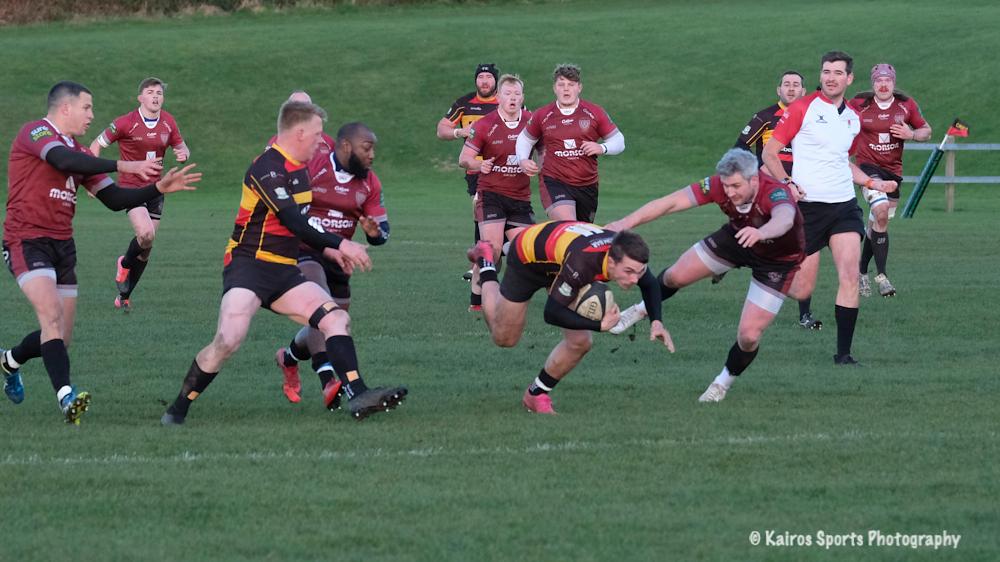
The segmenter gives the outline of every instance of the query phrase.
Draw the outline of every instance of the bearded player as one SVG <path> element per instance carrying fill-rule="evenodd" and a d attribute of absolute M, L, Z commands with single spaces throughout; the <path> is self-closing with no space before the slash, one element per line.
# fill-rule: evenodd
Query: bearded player
<path fill-rule="evenodd" d="M 804 257 L 805 239 L 802 216 L 786 186 L 759 170 L 759 160 L 747 150 L 735 148 L 726 152 L 716 167 L 716 174 L 649 203 L 622 219 L 606 226 L 611 229 L 632 228 L 663 216 L 712 203 L 717 204 L 730 221 L 694 245 L 660 275 L 660 294 L 664 300 L 673 296 L 679 290 L 702 279 L 725 273 L 734 268 L 749 267 L 753 274 L 739 323 L 736 341 L 730 349 L 723 369 L 700 398 L 699 402 L 720 402 L 734 382 L 753 361 L 759 350 L 760 339 L 779 311 Z M 646 315 L 649 300 L 632 306 L 621 313 L 621 320 L 610 332 L 620 333 Z"/>
<path fill-rule="evenodd" d="M 673 352 L 673 343 L 660 318 L 659 284 L 648 268 L 649 248 L 639 235 L 628 231 L 616 233 L 592 224 L 574 221 L 553 221 L 532 226 L 521 232 L 513 241 L 507 257 L 507 270 L 501 283 L 498 279 L 492 245 L 482 241 L 469 251 L 469 260 L 478 265 L 483 294 L 483 313 L 494 343 L 500 347 L 514 347 L 523 335 L 529 301 L 534 293 L 544 288 L 548 293 L 544 311 L 545 322 L 563 329 L 563 339 L 552 351 L 538 375 L 525 392 L 522 402 L 527 411 L 543 414 L 555 414 L 549 393 L 586 355 L 592 344 L 591 332 L 609 330 L 620 319 L 617 305 L 605 306 L 602 320 L 593 320 L 580 315 L 571 307 L 579 294 L 596 281 L 613 281 L 625 290 L 638 284 L 645 300 L 654 304 L 650 308 L 650 341 L 660 340 Z"/>
<path fill-rule="evenodd" d="M 190 151 L 183 139 L 174 117 L 162 108 L 166 86 L 159 78 L 151 77 L 140 82 L 138 94 L 139 108 L 117 118 L 91 143 L 90 149 L 97 156 L 102 150 L 117 142 L 123 160 L 162 160 L 168 147 L 173 149 L 177 162 L 185 162 L 190 156 Z M 163 196 L 126 211 L 135 234 L 125 253 L 117 258 L 116 283 L 119 293 L 114 302 L 116 308 L 129 312 L 131 304 L 130 298 L 146 268 L 155 237 L 162 217 L 164 202 Z M 128 188 L 139 188 L 148 183 L 138 175 L 122 173 L 119 177 L 119 185 Z"/>

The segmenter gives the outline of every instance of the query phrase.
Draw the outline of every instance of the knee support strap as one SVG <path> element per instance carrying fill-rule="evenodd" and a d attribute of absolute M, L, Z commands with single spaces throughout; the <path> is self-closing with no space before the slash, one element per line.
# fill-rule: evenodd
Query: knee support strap
<path fill-rule="evenodd" d="M 310 326 L 316 329 L 319 329 L 319 324 L 324 317 L 328 314 L 339 308 L 334 301 L 329 301 L 319 306 L 314 312 L 313 312 L 308 321 Z"/>

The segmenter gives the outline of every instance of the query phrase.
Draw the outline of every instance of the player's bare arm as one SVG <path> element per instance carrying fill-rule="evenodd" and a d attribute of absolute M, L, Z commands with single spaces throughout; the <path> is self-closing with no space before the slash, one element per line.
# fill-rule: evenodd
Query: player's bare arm
<path fill-rule="evenodd" d="M 176 161 L 180 163 L 187 161 L 190 157 L 190 150 L 184 142 L 172 148 L 174 153 Z"/>
<path fill-rule="evenodd" d="M 163 170 L 162 159 L 156 159 L 154 160 L 140 160 L 132 161 L 118 160 L 117 171 L 121 173 L 128 173 L 137 175 L 143 179 L 147 180 L 158 175 Z"/>
<path fill-rule="evenodd" d="M 600 331 L 606 332 L 616 325 L 620 318 L 620 308 L 616 303 L 606 309 L 601 322 Z"/>
<path fill-rule="evenodd" d="M 688 193 L 689 188 L 685 187 L 658 199 L 649 202 L 620 220 L 607 224 L 604 229 L 618 232 L 634 228 L 663 216 L 688 209 L 695 205 Z"/>
<path fill-rule="evenodd" d="M 96 137 L 95 140 L 90 144 L 89 148 L 91 152 L 94 156 L 99 156 L 101 151 L 103 147 L 100 142 Z"/>
<path fill-rule="evenodd" d="M 768 240 L 780 237 L 789 231 L 793 227 L 795 216 L 795 208 L 791 205 L 782 204 L 775 207 L 771 213 L 771 219 L 766 223 L 758 228 L 748 226 L 741 229 L 736 234 L 736 240 L 742 247 L 749 248 L 763 240 Z"/>
<path fill-rule="evenodd" d="M 761 157 L 769 175 L 779 179 L 794 189 L 790 190 L 793 197 L 796 200 L 800 199 L 806 195 L 804 190 L 788 176 L 780 159 L 779 154 L 786 145 L 772 136 L 770 140 L 766 143 L 762 152 Z"/>
<path fill-rule="evenodd" d="M 456 123 L 453 122 L 446 118 L 442 118 L 437 125 L 437 137 L 442 140 L 455 140 L 461 138 L 463 139 L 468 137 L 470 128 L 456 127 Z"/>
<path fill-rule="evenodd" d="M 853 181 L 857 184 L 872 190 L 884 192 L 893 192 L 898 186 L 897 182 L 890 180 L 884 180 L 870 177 L 859 168 L 853 161 L 849 163 L 853 178 Z"/>

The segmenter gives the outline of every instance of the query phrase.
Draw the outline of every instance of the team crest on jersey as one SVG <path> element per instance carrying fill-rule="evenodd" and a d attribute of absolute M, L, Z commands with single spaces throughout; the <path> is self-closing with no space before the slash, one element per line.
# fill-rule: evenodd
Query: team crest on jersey
<path fill-rule="evenodd" d="M 161 133 L 160 135 L 161 143 L 163 144 L 167 144 L 169 137 L 169 135 L 165 133 Z"/>
<path fill-rule="evenodd" d="M 50 136 L 54 136 L 53 132 L 46 126 L 42 125 L 32 130 L 30 134 L 32 141 L 37 142 L 39 139 Z"/>
<path fill-rule="evenodd" d="M 575 149 L 577 148 L 576 141 L 575 139 L 564 139 L 563 141 L 565 150 L 566 149 Z"/>
<path fill-rule="evenodd" d="M 699 186 L 703 194 L 708 195 L 710 191 L 711 186 L 710 185 L 710 177 L 707 177 L 699 182 Z"/>
<path fill-rule="evenodd" d="M 891 135 L 888 133 L 878 133 L 878 142 L 881 144 L 887 144 L 891 142 Z"/>
<path fill-rule="evenodd" d="M 748 125 L 742 130 L 741 134 L 744 135 L 746 135 L 750 133 L 751 129 L 750 125 Z"/>
<path fill-rule="evenodd" d="M 582 119 L 578 121 L 579 128 L 583 130 L 584 130 L 588 129 L 591 123 L 591 119 Z"/>
<path fill-rule="evenodd" d="M 507 156 L 506 164 L 509 166 L 518 166 L 519 164 L 519 159 L 516 154 L 512 154 Z"/>
<path fill-rule="evenodd" d="M 285 200 L 289 198 L 289 196 L 287 192 L 284 188 L 275 188 L 275 193 L 278 199 L 281 200 Z"/>
<path fill-rule="evenodd" d="M 117 133 L 117 128 L 114 122 L 112 122 L 109 126 L 108 128 L 111 133 L 113 134 Z"/>
<path fill-rule="evenodd" d="M 558 292 L 565 297 L 569 297 L 572 293 L 572 287 L 565 282 L 560 285 Z"/>

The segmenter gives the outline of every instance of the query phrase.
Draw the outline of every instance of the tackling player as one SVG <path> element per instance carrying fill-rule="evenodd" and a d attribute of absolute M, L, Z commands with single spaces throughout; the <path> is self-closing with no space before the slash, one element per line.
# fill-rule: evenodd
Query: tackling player
<path fill-rule="evenodd" d="M 72 387 L 67 349 L 72 337 L 78 290 L 75 247 L 72 223 L 76 208 L 78 188 L 82 187 L 113 211 L 136 206 L 175 191 L 192 190 L 201 177 L 201 173 L 188 173 L 194 165 L 171 170 L 160 178 L 161 164 L 153 160 L 131 161 L 96 158 L 74 137 L 85 134 L 93 118 L 93 104 L 91 92 L 81 84 L 65 81 L 55 84 L 49 91 L 47 117 L 24 124 L 13 142 L 9 157 L 7 210 L 3 228 L 3 255 L 7 266 L 34 310 L 40 329 L 25 336 L 20 343 L 10 350 L 0 350 L 0 368 L 5 376 L 4 390 L 13 403 L 20 403 L 25 396 L 19 368 L 31 358 L 42 358 L 66 422 L 78 424 L 90 401 L 90 394 Z M 161 179 L 142 188 L 126 189 L 118 187 L 106 174 L 114 171 Z"/>
<path fill-rule="evenodd" d="M 479 171 L 478 192 L 476 203 L 480 236 L 493 247 L 493 257 L 498 260 L 505 238 L 512 239 L 522 230 L 535 222 L 531 205 L 530 179 L 519 165 L 515 151 L 515 144 L 519 133 L 526 125 L 531 113 L 523 108 L 523 83 L 517 75 L 503 75 L 499 81 L 498 92 L 499 108 L 475 123 L 460 155 L 459 165 L 467 169 Z M 474 265 L 473 285 L 479 284 L 478 268 Z"/>
<path fill-rule="evenodd" d="M 906 140 L 926 141 L 931 137 L 932 131 L 914 99 L 896 89 L 896 72 L 891 64 L 881 63 L 873 67 L 871 73 L 872 91 L 856 95 L 849 103 L 861 116 L 861 131 L 855 160 L 861 170 L 872 177 L 894 181 L 898 184 L 902 182 L 902 166 L 903 146 Z M 869 263 L 874 255 L 878 275 L 874 278 L 882 297 L 893 297 L 896 291 L 886 274 L 889 239 L 887 229 L 899 200 L 900 194 L 898 186 L 895 190 L 885 193 L 862 187 L 862 193 L 870 208 L 860 263 L 859 291 L 862 296 L 871 296 L 872 292 L 868 274 Z"/>
<path fill-rule="evenodd" d="M 831 51 L 821 57 L 821 90 L 794 101 L 786 110 L 764 150 L 763 157 L 768 172 L 794 189 L 793 196 L 799 199 L 799 208 L 804 218 L 807 257 L 803 262 L 792 291 L 798 297 L 810 296 L 815 286 L 820 250 L 829 244 L 838 275 L 839 286 L 836 299 L 837 349 L 834 359 L 836 365 L 858 365 L 850 353 L 858 314 L 859 299 L 858 292 L 860 242 L 864 227 L 854 188 L 855 182 L 878 191 L 890 191 L 896 188 L 895 182 L 869 177 L 848 159 L 855 152 L 856 138 L 860 130 L 860 116 L 848 106 L 844 97 L 847 86 L 853 82 L 853 59 L 845 52 Z M 795 157 L 795 165 L 791 176 L 786 175 L 778 154 L 790 143 Z"/>
<path fill-rule="evenodd" d="M 493 112 L 497 107 L 498 103 L 496 99 L 499 71 L 493 63 L 478 64 L 475 70 L 475 80 L 476 90 L 458 98 L 437 125 L 437 138 L 448 141 L 468 138 L 471 134 L 473 124 L 484 116 Z M 473 242 L 477 242 L 482 237 L 478 227 L 480 218 L 477 214 L 477 187 L 479 176 L 479 169 L 467 169 L 465 176 L 467 187 L 467 192 L 472 199 L 473 207 L 474 235 Z M 481 307 L 481 297 L 478 287 L 474 282 L 470 288 L 470 311 L 479 311 Z M 471 270 L 464 275 L 467 280 L 472 280 Z"/>
<path fill-rule="evenodd" d="M 483 296 L 483 313 L 493 341 L 498 347 L 514 347 L 523 334 L 529 300 L 536 291 L 547 287 L 548 295 L 544 311 L 545 322 L 562 328 L 564 338 L 552 351 L 538 375 L 525 392 L 522 403 L 529 412 L 555 414 L 549 393 L 582 359 L 592 346 L 591 331 L 607 331 L 619 320 L 618 305 L 607 306 L 601 321 L 585 318 L 569 307 L 581 291 L 595 281 L 614 281 L 625 290 L 638 284 L 646 301 L 656 304 L 650 307 L 650 341 L 661 339 L 672 353 L 674 346 L 660 319 L 658 282 L 648 269 L 649 249 L 640 236 L 630 231 L 615 233 L 592 224 L 574 221 L 554 221 L 531 226 L 520 233 L 512 242 L 502 283 L 498 281 L 497 268 L 493 261 L 493 247 L 484 241 L 469 250 L 469 260 L 479 265 Z"/>
<path fill-rule="evenodd" d="M 223 274 L 223 292 L 217 331 L 211 343 L 198 353 L 184 379 L 180 393 L 161 418 L 161 425 L 183 425 L 192 402 L 207 389 L 227 359 L 237 350 L 244 339 L 254 314 L 262 307 L 322 331 L 328 357 L 349 398 L 349 411 L 358 421 L 374 413 L 395 407 L 407 395 L 406 387 L 368 389 L 360 375 L 354 341 L 349 332 L 349 316 L 318 284 L 306 280 L 296 265 L 301 241 L 322 252 L 325 258 L 340 261 L 342 267 L 369 269 L 371 262 L 364 247 L 338 235 L 321 231 L 308 223 L 301 206 L 311 202 L 307 164 L 320 142 L 326 112 L 315 104 L 291 101 L 283 104 L 279 112 L 277 141 L 249 167 L 244 179 L 241 200 L 233 233 L 226 247 Z"/>
<path fill-rule="evenodd" d="M 758 353 L 761 337 L 779 311 L 803 259 L 805 243 L 802 216 L 787 188 L 771 176 L 759 172 L 759 161 L 748 151 L 734 147 L 725 153 L 716 166 L 716 174 L 649 203 L 622 219 L 606 226 L 611 230 L 633 228 L 663 216 L 715 202 L 730 221 L 691 247 L 671 266 L 660 274 L 660 295 L 665 301 L 681 289 L 699 280 L 724 273 L 734 268 L 749 267 L 753 276 L 741 314 L 736 341 L 730 349 L 722 371 L 699 398 L 700 403 L 722 401 L 734 381 L 752 362 Z M 646 315 L 646 303 L 640 302 L 622 312 L 620 321 L 610 332 L 620 333 Z"/>
<path fill-rule="evenodd" d="M 625 148 L 624 137 L 603 108 L 579 97 L 582 90 L 580 68 L 571 64 L 559 64 L 553 72 L 553 90 L 557 99 L 533 112 L 527 126 L 520 133 L 517 141 L 516 154 L 527 176 L 541 175 L 539 187 L 541 202 L 551 220 L 576 220 L 591 222 L 595 220 L 598 204 L 598 155 L 619 155 Z M 530 159 L 532 149 L 538 141 L 542 143 L 541 167 Z"/>
<path fill-rule="evenodd" d="M 172 115 L 162 108 L 166 86 L 159 78 L 149 77 L 140 82 L 138 94 L 139 108 L 117 118 L 90 144 L 90 150 L 96 155 L 113 143 L 118 142 L 122 160 L 162 160 L 168 147 L 172 147 L 177 162 L 185 162 L 190 156 L 190 152 L 183 139 Z M 115 307 L 128 312 L 130 308 L 130 297 L 145 269 L 162 216 L 164 199 L 160 197 L 126 211 L 135 234 L 123 256 L 118 257 L 116 264 L 116 282 L 119 293 L 115 300 Z M 137 188 L 145 185 L 144 178 L 133 174 L 122 173 L 117 180 L 122 187 Z"/>
<path fill-rule="evenodd" d="M 312 198 L 308 213 L 309 223 L 349 240 L 355 235 L 356 227 L 360 225 L 370 245 L 382 245 L 388 241 L 390 228 L 384 203 L 381 182 L 372 169 L 377 141 L 375 134 L 364 123 L 347 123 L 337 132 L 336 151 L 323 154 L 323 162 L 315 170 L 310 166 L 310 186 Z M 289 346 L 278 349 L 275 358 L 284 378 L 283 391 L 290 402 L 296 403 L 301 400 L 301 385 L 297 362 L 311 358 L 313 368 L 319 377 L 326 407 L 331 410 L 339 407 L 339 395 L 343 384 L 334 375 L 333 368 L 326 353 L 322 334 L 315 329 L 304 327 L 296 333 Z M 352 271 L 343 269 L 337 262 L 323 258 L 322 253 L 306 245 L 299 246 L 298 266 L 306 279 L 327 288 L 335 303 L 345 311 L 349 311 L 351 292 L 349 283 Z"/>

